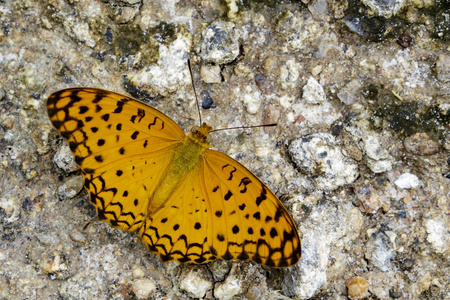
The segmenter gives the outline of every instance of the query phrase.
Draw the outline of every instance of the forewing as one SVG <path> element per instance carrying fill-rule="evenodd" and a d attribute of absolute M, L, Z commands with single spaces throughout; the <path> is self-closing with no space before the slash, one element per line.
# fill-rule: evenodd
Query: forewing
<path fill-rule="evenodd" d="M 99 219 L 108 221 L 114 227 L 118 227 L 124 230 L 131 231 L 141 226 L 146 214 L 149 198 L 157 187 L 172 160 L 174 148 L 186 136 L 180 127 L 171 119 L 159 111 L 131 97 L 108 91 L 95 88 L 69 88 L 50 95 L 47 102 L 47 108 L 50 119 L 54 126 L 69 143 L 70 148 L 74 155 L 76 163 L 80 166 L 91 201 L 96 206 Z"/>

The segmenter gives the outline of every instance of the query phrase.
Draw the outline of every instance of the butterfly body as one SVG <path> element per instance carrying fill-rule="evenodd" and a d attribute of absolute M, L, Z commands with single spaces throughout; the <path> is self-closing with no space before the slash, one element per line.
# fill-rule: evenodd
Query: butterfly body
<path fill-rule="evenodd" d="M 281 267 L 293 265 L 300 259 L 301 250 L 300 241 L 294 222 L 278 198 L 254 175 L 239 163 L 221 152 L 211 150 L 207 137 L 212 128 L 206 124 L 186 135 L 174 121 L 159 111 L 131 97 L 95 88 L 70 88 L 51 94 L 48 99 L 47 108 L 50 119 L 55 127 L 68 142 L 77 163 L 80 167 L 91 202 L 96 207 L 99 219 L 109 222 L 111 226 L 128 231 L 139 230 L 139 236 L 151 252 L 157 253 L 162 261 L 171 261 L 202 263 L 216 259 L 252 260 L 263 265 Z"/>
<path fill-rule="evenodd" d="M 150 199 L 148 213 L 150 215 L 163 205 L 163 203 L 167 200 L 180 184 L 183 179 L 191 172 L 193 168 L 198 168 L 206 149 L 212 147 L 206 142 L 206 138 L 212 128 L 204 122 L 200 128 L 190 133 L 182 139 L 174 151 L 174 155 L 173 160 L 165 176 L 164 176 L 155 193 Z"/>

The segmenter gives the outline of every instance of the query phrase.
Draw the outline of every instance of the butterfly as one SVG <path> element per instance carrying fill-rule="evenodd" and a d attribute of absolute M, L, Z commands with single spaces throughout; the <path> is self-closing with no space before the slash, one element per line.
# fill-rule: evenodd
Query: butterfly
<path fill-rule="evenodd" d="M 212 128 L 205 123 L 187 135 L 173 120 L 158 110 L 136 99 L 117 93 L 97 88 L 75 87 L 58 91 L 48 96 L 47 109 L 50 120 L 62 136 L 68 142 L 76 163 L 80 168 L 92 204 L 96 207 L 98 218 L 109 223 L 113 227 L 128 231 L 139 230 L 139 237 L 151 252 L 157 253 L 163 262 L 174 260 L 183 263 L 205 263 L 216 259 L 231 260 L 249 260 L 271 267 L 284 267 L 296 264 L 301 257 L 301 243 L 295 224 L 284 206 L 271 190 L 248 169 L 227 155 L 212 149 L 206 139 Z"/>

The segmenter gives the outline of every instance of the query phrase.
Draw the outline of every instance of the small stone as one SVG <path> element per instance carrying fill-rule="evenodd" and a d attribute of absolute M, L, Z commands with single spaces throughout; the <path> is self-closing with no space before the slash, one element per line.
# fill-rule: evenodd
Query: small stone
<path fill-rule="evenodd" d="M 402 7 L 403 7 L 405 0 L 362 0 L 362 3 L 368 6 L 376 15 L 386 17 L 384 18 L 389 18 L 397 14 Z"/>
<path fill-rule="evenodd" d="M 380 173 L 388 171 L 392 169 L 392 158 L 389 154 L 387 150 L 382 147 L 385 146 L 381 143 L 380 139 L 377 135 L 373 134 L 373 135 L 369 133 L 368 135 L 362 136 L 362 148 L 365 153 L 367 157 L 366 159 L 368 167 L 375 173 Z"/>
<path fill-rule="evenodd" d="M 138 70 L 130 70 L 126 76 L 126 85 L 132 88 L 138 89 L 141 93 L 147 97 L 154 97 L 158 95 L 166 96 L 177 91 L 180 87 L 190 85 L 191 84 L 189 71 L 186 58 L 192 46 L 192 38 L 179 32 L 176 39 L 171 43 L 159 45 L 159 58 L 157 63 Z"/>
<path fill-rule="evenodd" d="M 450 55 L 446 54 L 440 54 L 438 59 L 436 62 L 436 66 L 437 78 L 442 82 L 450 82 Z"/>
<path fill-rule="evenodd" d="M 410 47 L 412 45 L 413 41 L 412 37 L 410 35 L 404 34 L 406 35 L 400 35 L 397 39 L 397 43 L 404 48 Z"/>
<path fill-rule="evenodd" d="M 352 159 L 345 157 L 342 153 L 342 149 L 337 145 L 334 137 L 331 134 L 320 133 L 314 134 L 292 141 L 288 149 L 290 155 L 293 161 L 300 170 L 300 171 L 307 172 L 315 176 L 315 181 L 318 189 L 333 190 L 341 186 L 354 182 L 359 175 L 358 166 Z"/>
<path fill-rule="evenodd" d="M 79 169 L 79 168 L 76 164 L 71 151 L 68 144 L 68 143 L 63 142 L 60 146 L 55 154 L 54 158 L 53 156 L 53 161 L 56 165 L 67 173 L 70 173 L 75 171 Z"/>
<path fill-rule="evenodd" d="M 416 154 L 427 155 L 431 155 L 435 154 L 439 152 L 439 143 L 433 140 L 431 140 L 427 133 L 417 133 L 412 136 L 405 138 L 404 143 L 405 149 L 409 152 Z"/>
<path fill-rule="evenodd" d="M 450 253 L 450 233 L 448 229 L 450 225 L 447 218 L 447 225 L 442 218 L 437 217 L 432 219 L 427 219 L 425 222 L 425 227 L 428 233 L 427 240 L 433 247 L 436 252 L 442 254 L 446 253 Z"/>
<path fill-rule="evenodd" d="M 301 65 L 298 63 L 293 59 L 287 61 L 285 65 L 281 66 L 280 71 L 280 75 L 278 81 L 280 83 L 281 87 L 285 89 L 288 88 L 295 88 L 298 84 L 298 80 L 300 75 Z"/>
<path fill-rule="evenodd" d="M 126 5 L 120 6 L 114 6 L 112 16 L 115 21 L 120 24 L 125 24 L 133 20 L 138 13 L 142 4 L 138 2 L 139 3 L 132 3 L 128 4 L 131 6 L 124 6 Z"/>
<path fill-rule="evenodd" d="M 242 280 L 237 277 L 238 276 L 233 275 L 229 275 L 226 279 L 224 283 L 217 285 L 214 290 L 214 296 L 219 299 L 233 299 L 233 297 L 242 293 L 243 291 Z"/>
<path fill-rule="evenodd" d="M 204 109 L 210 109 L 216 107 L 214 100 L 211 96 L 208 90 L 203 90 L 201 93 L 201 107 Z"/>
<path fill-rule="evenodd" d="M 213 63 L 220 65 L 229 63 L 235 60 L 239 53 L 239 35 L 235 28 L 235 24 L 231 22 L 220 21 L 216 21 L 203 30 L 199 49 L 199 53 L 203 61 Z"/>
<path fill-rule="evenodd" d="M 415 189 L 420 186 L 420 182 L 417 176 L 413 174 L 409 173 L 404 173 L 396 180 L 395 180 L 394 184 L 398 187 L 404 189 Z"/>
<path fill-rule="evenodd" d="M 318 0 L 312 2 L 308 4 L 308 9 L 315 20 L 326 20 L 328 11 L 328 4 L 326 0 Z"/>
<path fill-rule="evenodd" d="M 254 93 L 250 87 L 247 87 L 246 91 L 247 92 L 242 95 L 243 101 L 244 104 L 248 113 L 253 115 L 259 112 L 261 107 L 261 96 L 258 90 L 257 89 Z"/>
<path fill-rule="evenodd" d="M 381 229 L 376 229 L 374 230 L 368 230 L 369 240 L 366 246 L 366 253 L 365 255 L 368 260 L 371 261 L 374 266 L 385 272 L 392 269 L 392 260 L 394 259 L 396 252 L 394 249 L 395 233 L 388 231 L 384 231 Z"/>
<path fill-rule="evenodd" d="M 221 69 L 219 65 L 204 64 L 203 66 L 202 64 L 200 71 L 200 75 L 205 83 L 218 83 L 222 82 Z"/>
<path fill-rule="evenodd" d="M 308 80 L 307 84 L 303 87 L 303 93 L 302 98 L 308 103 L 312 104 L 316 104 L 324 102 L 326 98 L 325 92 L 322 86 L 315 78 L 311 76 Z"/>
<path fill-rule="evenodd" d="M 236 2 L 238 1 L 236 0 L 225 0 L 225 2 L 227 6 L 228 10 L 227 15 L 228 18 L 232 19 L 236 18 L 238 14 L 239 8 Z"/>
<path fill-rule="evenodd" d="M 138 279 L 144 277 L 145 273 L 141 266 L 137 265 L 133 265 L 131 269 L 132 273 L 133 279 Z"/>
<path fill-rule="evenodd" d="M 190 297 L 200 298 L 204 297 L 208 291 L 212 289 L 213 285 L 211 280 L 207 274 L 203 269 L 196 269 L 194 270 L 190 270 L 186 272 L 180 282 L 180 288 L 188 293 Z"/>
<path fill-rule="evenodd" d="M 70 238 L 74 241 L 79 243 L 83 243 L 83 244 L 87 242 L 85 235 L 83 233 L 76 229 L 72 229 L 69 233 Z"/>
<path fill-rule="evenodd" d="M 0 100 L 3 100 L 5 98 L 6 94 L 5 90 L 2 88 L 0 88 Z"/>
<path fill-rule="evenodd" d="M 138 279 L 134 281 L 131 287 L 131 290 L 135 295 L 137 299 L 148 299 L 156 290 L 156 285 L 154 281 L 150 279 L 144 278 L 142 279 Z"/>
<path fill-rule="evenodd" d="M 69 263 L 67 259 L 65 254 L 64 254 L 59 251 L 53 251 L 50 253 L 45 255 L 42 259 L 40 265 L 41 270 L 46 273 L 49 274 L 52 279 L 67 279 L 70 275 L 70 270 Z"/>
<path fill-rule="evenodd" d="M 70 199 L 74 197 L 82 190 L 84 183 L 83 177 L 81 175 L 77 175 L 72 177 L 67 180 L 60 186 L 59 187 L 57 191 L 57 197 L 62 200 L 66 199 Z"/>
<path fill-rule="evenodd" d="M 273 84 L 269 81 L 265 75 L 257 73 L 256 75 L 255 73 L 255 82 L 257 86 L 261 91 L 264 94 L 271 94 L 273 90 Z"/>
<path fill-rule="evenodd" d="M 359 80 L 355 79 L 353 79 L 342 88 L 337 94 L 338 98 L 342 101 L 341 102 L 347 105 L 351 105 L 355 100 L 357 98 L 358 94 L 361 89 L 361 84 Z"/>
<path fill-rule="evenodd" d="M 358 299 L 369 296 L 368 290 L 369 286 L 369 283 L 363 277 L 357 276 L 353 276 L 355 277 L 350 278 L 345 281 L 347 288 L 349 298 L 354 299 Z"/>

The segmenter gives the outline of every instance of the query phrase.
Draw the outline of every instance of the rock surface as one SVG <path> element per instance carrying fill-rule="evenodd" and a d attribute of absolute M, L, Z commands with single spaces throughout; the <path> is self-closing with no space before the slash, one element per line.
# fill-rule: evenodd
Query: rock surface
<path fill-rule="evenodd" d="M 419 0 L 365 1 L 343 5 L 342 1 L 178 1 L 156 0 L 95 1 L 43 1 L 0 1 L 0 299 L 182 299 L 192 297 L 210 299 L 359 298 L 368 295 L 375 299 L 450 299 L 450 236 L 450 132 L 449 9 L 446 1 Z M 221 131 L 210 134 L 214 147 L 236 159 L 256 174 L 281 200 L 291 214 L 302 238 L 302 258 L 296 266 L 280 270 L 262 267 L 252 262 L 217 261 L 201 265 L 163 263 L 142 244 L 136 233 L 124 232 L 100 222 L 85 190 L 79 192 L 82 182 L 80 173 L 65 142 L 52 126 L 47 116 L 46 99 L 50 93 L 72 86 L 94 86 L 138 97 L 173 118 L 186 132 L 200 121 L 187 64 L 191 60 L 194 82 L 200 99 L 202 119 L 215 129 L 276 123 L 277 127 Z"/>

